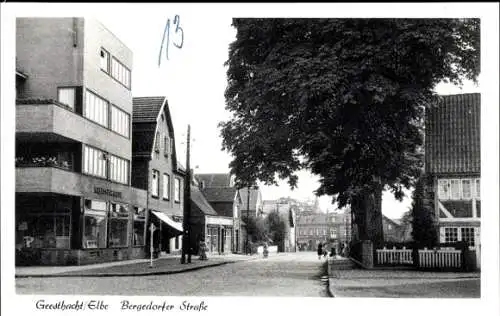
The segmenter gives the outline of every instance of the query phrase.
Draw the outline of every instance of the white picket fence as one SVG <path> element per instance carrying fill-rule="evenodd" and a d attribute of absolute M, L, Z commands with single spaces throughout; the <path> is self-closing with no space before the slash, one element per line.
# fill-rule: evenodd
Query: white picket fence
<path fill-rule="evenodd" d="M 418 250 L 419 262 L 419 267 L 424 268 L 462 268 L 462 251 L 454 249 L 429 249 L 425 248 Z M 383 249 L 376 249 L 377 257 L 377 263 L 380 265 L 396 265 L 413 264 L 412 253 L 412 249 L 407 249 L 403 247 L 402 249 L 388 249 L 384 247 Z"/>
<path fill-rule="evenodd" d="M 412 250 L 404 247 L 401 249 L 396 249 L 394 246 L 392 249 L 388 249 L 385 247 L 382 249 L 376 249 L 377 255 L 377 263 L 382 265 L 387 264 L 413 264 L 412 255 Z"/>
<path fill-rule="evenodd" d="M 460 268 L 462 265 L 462 250 L 450 249 L 430 250 L 426 248 L 423 250 L 419 249 L 418 253 L 419 255 L 419 266 L 425 268 Z"/>

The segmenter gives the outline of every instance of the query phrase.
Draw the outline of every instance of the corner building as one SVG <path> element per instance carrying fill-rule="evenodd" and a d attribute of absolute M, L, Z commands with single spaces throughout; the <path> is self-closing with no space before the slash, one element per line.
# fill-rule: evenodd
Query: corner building
<path fill-rule="evenodd" d="M 51 265 L 84 264 L 144 257 L 146 230 L 146 191 L 131 187 L 131 174 L 132 52 L 99 22 L 81 18 L 18 18 L 16 22 L 16 210 L 16 264 L 46 264 Z"/>

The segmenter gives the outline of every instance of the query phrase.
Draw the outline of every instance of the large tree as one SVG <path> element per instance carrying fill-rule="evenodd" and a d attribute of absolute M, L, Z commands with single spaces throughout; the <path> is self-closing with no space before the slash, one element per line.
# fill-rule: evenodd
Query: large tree
<path fill-rule="evenodd" d="M 399 200 L 403 197 L 403 189 L 411 187 L 421 170 L 422 121 L 424 108 L 433 102 L 433 89 L 439 82 L 446 80 L 459 84 L 463 78 L 476 80 L 479 72 L 479 19 L 233 19 L 233 25 L 237 31 L 236 40 L 230 45 L 227 66 L 228 87 L 225 93 L 226 107 L 232 114 L 232 118 L 220 124 L 224 148 L 235 157 L 230 164 L 231 172 L 236 175 L 238 186 L 252 185 L 259 180 L 267 184 L 276 184 L 278 179 L 287 179 L 293 189 L 297 184 L 296 171 L 305 168 L 319 176 L 320 184 L 315 194 L 334 196 L 340 207 L 351 204 L 360 239 L 370 239 L 378 243 L 382 242 L 381 191 L 389 188 Z"/>

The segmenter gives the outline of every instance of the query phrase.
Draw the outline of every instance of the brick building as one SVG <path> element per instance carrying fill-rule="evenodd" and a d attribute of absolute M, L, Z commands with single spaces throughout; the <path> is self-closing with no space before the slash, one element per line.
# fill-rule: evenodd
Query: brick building
<path fill-rule="evenodd" d="M 132 86 L 132 51 L 97 21 L 80 18 L 18 18 L 16 22 L 16 198 L 16 264 L 82 264 L 144 257 L 146 191 L 131 187 L 132 144 L 131 140 Z"/>

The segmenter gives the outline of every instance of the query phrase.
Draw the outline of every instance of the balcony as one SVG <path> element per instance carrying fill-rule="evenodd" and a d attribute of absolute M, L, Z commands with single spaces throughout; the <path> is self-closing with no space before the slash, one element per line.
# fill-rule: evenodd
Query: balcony
<path fill-rule="evenodd" d="M 16 168 L 16 193 L 57 193 L 67 195 L 82 196 L 99 199 L 107 198 L 110 192 L 119 193 L 119 196 L 113 195 L 114 199 L 126 203 L 132 203 L 135 205 L 144 206 L 146 202 L 146 191 L 130 187 L 126 185 L 116 183 L 103 179 L 93 177 L 52 166 L 44 166 L 47 164 L 53 164 L 54 162 L 38 162 L 30 167 L 26 166 Z"/>
<path fill-rule="evenodd" d="M 52 167 L 59 168 L 71 171 L 74 171 L 73 167 L 74 165 L 72 159 L 65 159 L 60 156 L 62 155 L 56 156 L 58 155 L 51 156 L 45 155 L 43 156 L 20 156 L 15 158 L 15 164 L 16 168 L 44 167 Z"/>
<path fill-rule="evenodd" d="M 113 154 L 126 158 L 131 157 L 131 144 L 130 140 L 102 126 L 87 119 L 76 113 L 70 108 L 56 101 L 48 99 L 30 99 L 16 101 L 16 140 L 23 142 L 78 142 L 88 144 L 105 150 Z"/>

